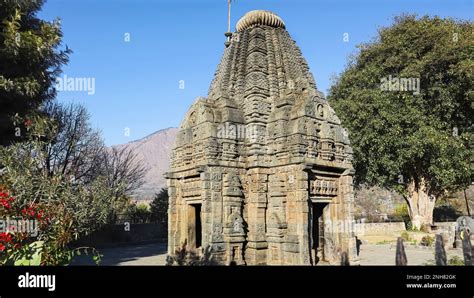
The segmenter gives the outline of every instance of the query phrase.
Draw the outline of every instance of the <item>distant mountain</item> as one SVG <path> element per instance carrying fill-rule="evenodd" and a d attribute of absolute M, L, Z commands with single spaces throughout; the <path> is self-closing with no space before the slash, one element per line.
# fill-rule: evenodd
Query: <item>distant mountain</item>
<path fill-rule="evenodd" d="M 137 154 L 137 158 L 141 160 L 148 169 L 148 171 L 144 178 L 145 182 L 143 186 L 135 192 L 134 197 L 137 199 L 152 199 L 155 193 L 157 193 L 161 188 L 166 187 L 166 181 L 162 175 L 169 170 L 171 151 L 174 145 L 178 129 L 176 128 L 168 128 L 160 130 L 141 139 L 124 144 L 115 146 L 113 147 L 121 148 L 125 147 L 131 150 Z"/>

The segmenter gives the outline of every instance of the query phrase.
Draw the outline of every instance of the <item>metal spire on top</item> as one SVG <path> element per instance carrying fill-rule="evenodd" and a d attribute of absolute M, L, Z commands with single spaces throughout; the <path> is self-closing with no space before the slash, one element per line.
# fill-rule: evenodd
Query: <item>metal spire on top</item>
<path fill-rule="evenodd" d="M 227 33 L 226 31 L 225 35 L 227 38 L 227 42 L 226 40 L 225 45 L 227 48 L 230 44 L 230 42 L 232 34 L 230 26 L 231 26 L 231 4 L 232 0 L 228 0 L 228 24 Z"/>

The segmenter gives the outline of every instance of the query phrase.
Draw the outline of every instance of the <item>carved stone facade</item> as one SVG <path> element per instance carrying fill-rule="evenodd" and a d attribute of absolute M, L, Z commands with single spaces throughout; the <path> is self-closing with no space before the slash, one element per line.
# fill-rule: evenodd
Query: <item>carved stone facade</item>
<path fill-rule="evenodd" d="M 275 14 L 265 11 L 251 11 L 240 20 L 225 51 L 210 88 L 208 98 L 198 98 L 191 107 L 181 124 L 171 162 L 171 171 L 166 174 L 169 194 L 169 220 L 168 253 L 172 255 L 185 241 L 190 248 L 210 247 L 215 260 L 223 264 L 272 265 L 289 265 L 316 264 L 321 261 L 337 264 L 343 253 L 347 253 L 352 262 L 356 261 L 353 227 L 353 181 L 352 152 L 347 134 L 321 92 L 317 90 L 313 77 L 299 49 L 286 30 L 284 22 Z"/>

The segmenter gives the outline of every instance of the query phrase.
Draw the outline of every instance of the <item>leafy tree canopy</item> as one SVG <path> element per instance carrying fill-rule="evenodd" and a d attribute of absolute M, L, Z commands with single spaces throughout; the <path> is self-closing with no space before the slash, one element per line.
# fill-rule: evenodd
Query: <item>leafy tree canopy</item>
<path fill-rule="evenodd" d="M 430 212 L 429 208 L 421 207 L 421 191 L 425 198 L 442 195 L 445 191 L 467 186 L 472 181 L 473 133 L 472 125 L 474 102 L 474 42 L 472 35 L 474 27 L 472 22 L 426 16 L 421 18 L 411 15 L 396 17 L 393 26 L 380 29 L 375 39 L 359 46 L 359 51 L 351 58 L 349 64 L 330 89 L 328 100 L 350 133 L 354 154 L 357 184 L 378 185 L 397 190 L 408 199 L 417 198 L 411 202 L 412 208 L 419 207 L 419 212 Z"/>
<path fill-rule="evenodd" d="M 355 156 L 356 175 L 358 183 L 378 184 L 396 188 L 400 182 L 399 175 L 403 175 L 405 181 L 413 176 L 425 176 L 429 178 L 432 190 L 443 190 L 470 182 L 472 177 L 472 169 L 469 162 L 472 157 L 472 148 L 468 144 L 472 137 L 472 122 L 474 102 L 474 42 L 472 38 L 473 24 L 469 22 L 463 22 L 446 19 L 424 17 L 417 20 L 415 16 L 403 16 L 396 19 L 393 27 L 380 29 L 378 38 L 371 42 L 359 46 L 360 52 L 352 58 L 346 69 L 331 89 L 328 97 L 331 105 L 349 130 Z M 383 91 L 381 85 L 391 75 L 394 82 L 396 78 L 420 78 L 419 94 L 410 91 Z"/>
<path fill-rule="evenodd" d="M 157 194 L 156 192 L 154 199 L 150 205 L 150 209 L 152 214 L 152 220 L 157 221 L 163 222 L 167 222 L 168 216 L 168 192 L 167 188 L 162 188 Z"/>
<path fill-rule="evenodd" d="M 71 52 L 68 48 L 60 50 L 62 35 L 59 20 L 49 22 L 39 19 L 36 15 L 44 3 L 44 0 L 1 0 L 0 5 L 0 132 L 0 145 L 6 145 L 24 136 L 15 129 L 24 130 L 24 124 L 14 124 L 12 118 L 16 115 L 22 117 L 36 112 L 41 104 L 54 98 L 56 93 L 53 85 L 56 78 L 61 72 L 61 66 L 68 62 L 68 56 Z"/>

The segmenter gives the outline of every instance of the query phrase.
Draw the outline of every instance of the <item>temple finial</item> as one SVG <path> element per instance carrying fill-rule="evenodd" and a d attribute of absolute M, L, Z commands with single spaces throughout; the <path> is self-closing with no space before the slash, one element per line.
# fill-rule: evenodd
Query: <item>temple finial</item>
<path fill-rule="evenodd" d="M 225 43 L 225 45 L 227 48 L 230 44 L 231 36 L 232 36 L 232 32 L 230 31 L 231 15 L 231 4 L 232 0 L 228 0 L 228 22 L 227 33 L 226 31 L 225 35 L 227 39 Z"/>

